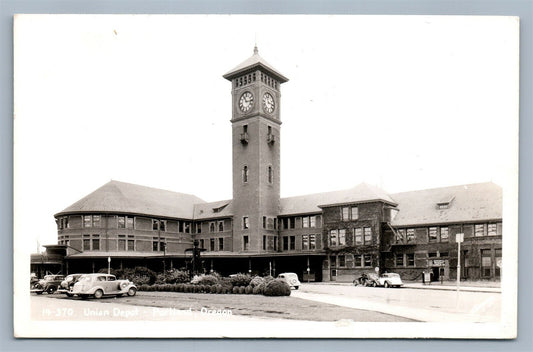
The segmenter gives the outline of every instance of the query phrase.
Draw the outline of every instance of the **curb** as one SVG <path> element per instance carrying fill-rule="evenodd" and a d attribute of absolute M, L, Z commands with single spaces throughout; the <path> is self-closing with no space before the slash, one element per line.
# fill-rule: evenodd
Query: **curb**
<path fill-rule="evenodd" d="M 475 292 L 496 293 L 501 293 L 501 289 L 497 288 L 469 287 L 460 287 L 459 291 L 462 292 Z M 412 286 L 408 284 L 406 285 L 404 284 L 403 288 L 416 289 L 435 290 L 452 291 L 456 291 L 456 288 L 454 287 L 447 286 L 443 287 L 435 286 L 429 286 L 429 285 L 425 287 L 417 286 Z"/>

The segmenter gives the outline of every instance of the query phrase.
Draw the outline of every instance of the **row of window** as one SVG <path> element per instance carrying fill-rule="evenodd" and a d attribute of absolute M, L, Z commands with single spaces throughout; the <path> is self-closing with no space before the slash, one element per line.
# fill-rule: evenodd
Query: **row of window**
<path fill-rule="evenodd" d="M 284 217 L 280 219 L 280 224 L 283 230 L 301 228 L 317 228 L 317 220 L 321 219 L 317 214 L 312 216 L 292 217 Z"/>
<path fill-rule="evenodd" d="M 427 240 L 430 242 L 449 242 L 450 238 L 449 229 L 448 227 L 428 227 L 427 230 Z M 474 237 L 491 236 L 498 236 L 498 224 L 494 223 L 487 224 L 474 224 Z M 416 234 L 414 228 L 408 228 L 406 229 L 399 229 L 396 231 L 395 242 L 397 244 L 401 244 L 416 243 Z"/>
<path fill-rule="evenodd" d="M 302 235 L 302 250 L 306 251 L 313 250 L 317 250 L 317 241 L 320 235 L 311 234 Z M 282 251 L 291 251 L 296 249 L 296 236 L 283 236 L 282 241 Z"/>
<path fill-rule="evenodd" d="M 331 263 L 331 269 L 338 267 L 343 268 L 353 268 L 351 267 L 360 268 L 358 267 L 368 268 L 372 267 L 372 254 L 356 254 L 352 255 L 348 254 L 346 255 L 341 255 L 334 257 L 330 257 Z"/>
<path fill-rule="evenodd" d="M 242 181 L 243 183 L 247 183 L 249 179 L 249 167 L 246 165 L 244 165 L 242 171 Z M 267 180 L 269 184 L 272 184 L 274 175 L 273 174 L 273 170 L 272 166 L 269 165 L 267 168 Z"/>
<path fill-rule="evenodd" d="M 358 228 L 354 228 L 352 234 L 350 234 L 351 238 L 351 242 L 353 246 L 362 245 L 372 245 L 372 227 L 360 227 Z M 347 238 L 346 229 L 334 229 L 330 230 L 329 237 L 329 247 L 343 246 L 347 245 L 346 236 Z"/>
<path fill-rule="evenodd" d="M 224 238 L 220 237 L 220 238 L 200 239 L 200 243 L 199 244 L 200 248 L 208 249 L 210 251 L 223 251 L 224 249 Z M 208 245 L 208 248 L 206 248 L 206 245 Z"/>
<path fill-rule="evenodd" d="M 277 236 L 270 236 L 264 235 L 262 241 L 262 249 L 264 250 L 273 251 L 277 251 L 278 249 L 278 240 Z"/>
<path fill-rule="evenodd" d="M 350 207 L 346 206 L 341 208 L 341 217 L 342 221 L 358 220 L 359 218 L 358 206 L 354 206 Z"/>

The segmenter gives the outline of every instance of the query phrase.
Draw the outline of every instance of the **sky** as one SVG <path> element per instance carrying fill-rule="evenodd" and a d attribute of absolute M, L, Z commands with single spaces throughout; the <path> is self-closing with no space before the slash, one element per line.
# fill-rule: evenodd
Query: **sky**
<path fill-rule="evenodd" d="M 262 57 L 290 80 L 281 86 L 281 197 L 285 197 L 350 188 L 362 182 L 379 186 L 390 193 L 462 184 L 492 181 L 504 187 L 517 177 L 518 107 L 518 23 L 510 17 L 392 16 L 367 16 L 101 15 L 19 15 L 15 20 L 15 101 L 14 126 L 15 236 L 35 252 L 38 244 L 57 244 L 57 232 L 53 215 L 105 184 L 111 179 L 195 195 L 207 201 L 231 199 L 231 84 L 221 76 L 252 55 L 255 43 Z"/>

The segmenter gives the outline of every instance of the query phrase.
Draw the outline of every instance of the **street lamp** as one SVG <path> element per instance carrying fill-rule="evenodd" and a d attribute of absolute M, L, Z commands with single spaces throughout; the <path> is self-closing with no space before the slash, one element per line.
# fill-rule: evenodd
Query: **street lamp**
<path fill-rule="evenodd" d="M 111 258 L 112 257 L 108 256 L 108 274 L 110 274 L 110 268 Z"/>

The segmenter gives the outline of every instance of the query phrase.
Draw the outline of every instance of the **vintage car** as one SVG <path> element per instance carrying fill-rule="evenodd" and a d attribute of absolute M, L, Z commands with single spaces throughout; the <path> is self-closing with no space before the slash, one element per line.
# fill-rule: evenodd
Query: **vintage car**
<path fill-rule="evenodd" d="M 403 283 L 399 274 L 393 273 L 384 273 L 378 278 L 377 283 L 378 286 L 382 286 L 386 288 L 393 287 L 399 287 L 403 286 Z"/>
<path fill-rule="evenodd" d="M 62 293 L 67 295 L 67 296 L 71 297 L 73 295 L 69 292 L 73 290 L 72 289 L 74 285 L 83 274 L 70 274 L 65 277 L 65 278 L 66 279 L 61 282 L 60 287 L 57 291 L 58 293 Z"/>
<path fill-rule="evenodd" d="M 277 278 L 280 279 L 284 280 L 290 287 L 295 289 L 298 290 L 298 289 L 301 284 L 298 278 L 297 274 L 293 273 L 280 273 Z"/>
<path fill-rule="evenodd" d="M 69 293 L 74 296 L 78 296 L 84 298 L 91 296 L 98 299 L 106 296 L 113 295 L 119 297 L 125 294 L 129 296 L 133 296 L 136 294 L 137 290 L 136 286 L 128 280 L 117 280 L 114 275 L 97 273 L 97 274 L 83 274 L 74 285 Z"/>
<path fill-rule="evenodd" d="M 52 294 L 59 288 L 60 284 L 64 279 L 64 275 L 45 275 L 45 277 L 34 284 L 32 289 L 29 291 L 37 294 L 41 294 L 46 291 L 48 294 Z"/>

